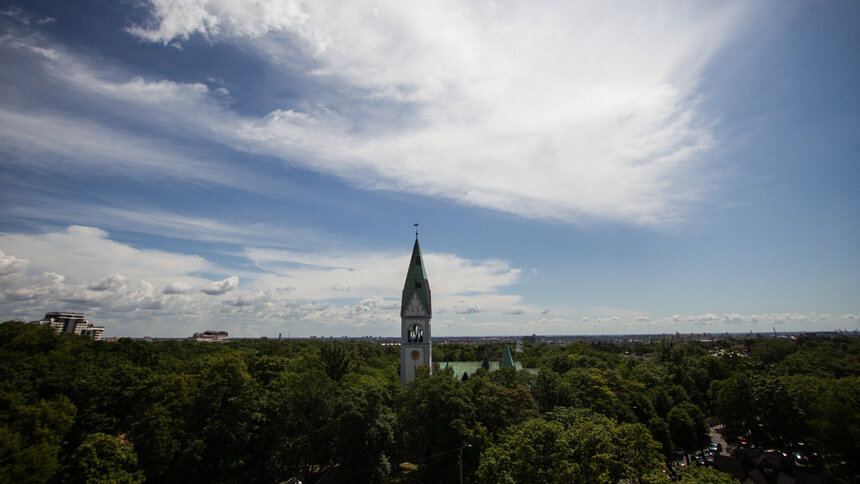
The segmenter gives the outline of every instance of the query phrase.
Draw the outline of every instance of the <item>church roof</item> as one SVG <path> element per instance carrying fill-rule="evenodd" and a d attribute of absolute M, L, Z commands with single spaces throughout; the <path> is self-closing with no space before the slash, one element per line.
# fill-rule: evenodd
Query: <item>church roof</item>
<path fill-rule="evenodd" d="M 438 369 L 443 370 L 446 368 L 452 368 L 455 378 L 461 379 L 464 373 L 470 377 L 480 368 L 481 368 L 484 362 L 480 361 L 471 361 L 467 362 L 438 362 Z M 493 371 L 498 370 L 501 366 L 499 361 L 489 361 L 487 371 Z M 522 370 L 522 362 L 516 362 L 510 367 L 518 370 Z"/>
<path fill-rule="evenodd" d="M 428 317 L 432 314 L 429 282 L 425 270 L 419 243 L 417 237 L 416 238 L 402 294 L 401 317 L 403 313 L 413 295 L 416 294 L 427 312 Z"/>
<path fill-rule="evenodd" d="M 504 346 L 504 351 L 502 359 L 499 365 L 504 368 L 513 368 L 515 367 L 513 359 L 508 345 L 506 343 Z"/>
<path fill-rule="evenodd" d="M 537 373 L 539 369 L 530 368 L 524 368 L 521 362 L 513 361 L 512 355 L 507 344 L 505 344 L 501 361 L 489 361 L 487 347 L 484 348 L 484 357 L 483 361 L 450 362 L 445 361 L 436 363 L 438 369 L 443 371 L 447 368 L 453 369 L 453 376 L 459 380 L 463 381 L 470 377 L 482 367 L 488 371 L 494 371 L 503 368 L 511 368 L 519 371 L 523 370 L 533 374 Z"/>

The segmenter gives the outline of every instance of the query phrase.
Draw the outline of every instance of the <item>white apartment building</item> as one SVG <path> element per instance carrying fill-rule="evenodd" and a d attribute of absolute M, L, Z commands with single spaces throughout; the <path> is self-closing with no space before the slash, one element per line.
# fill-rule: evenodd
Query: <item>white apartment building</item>
<path fill-rule="evenodd" d="M 224 331 L 216 331 L 208 330 L 201 333 L 194 333 L 191 339 L 198 342 L 228 342 L 229 340 L 228 332 Z"/>
<path fill-rule="evenodd" d="M 32 321 L 31 323 L 52 327 L 58 334 L 62 332 L 88 336 L 94 340 L 102 340 L 104 327 L 96 326 L 86 320 L 84 313 L 60 312 L 48 312 L 42 320 Z"/>

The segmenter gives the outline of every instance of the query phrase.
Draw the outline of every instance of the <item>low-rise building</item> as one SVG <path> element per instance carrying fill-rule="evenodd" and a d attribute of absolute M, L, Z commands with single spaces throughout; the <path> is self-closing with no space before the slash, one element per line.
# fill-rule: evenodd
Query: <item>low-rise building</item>
<path fill-rule="evenodd" d="M 228 342 L 229 340 L 228 332 L 224 331 L 214 331 L 208 330 L 201 333 L 196 333 L 192 336 L 191 340 L 201 342 Z"/>

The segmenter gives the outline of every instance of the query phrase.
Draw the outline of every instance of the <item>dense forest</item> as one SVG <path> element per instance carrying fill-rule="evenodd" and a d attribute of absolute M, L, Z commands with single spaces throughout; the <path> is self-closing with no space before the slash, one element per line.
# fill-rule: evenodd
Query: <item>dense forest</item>
<path fill-rule="evenodd" d="M 706 466 L 670 466 L 677 453 L 694 453 L 709 446 L 711 426 L 720 426 L 732 452 L 746 446 L 796 452 L 800 445 L 805 463 L 833 482 L 856 482 L 860 423 L 860 338 L 752 339 L 683 343 L 670 339 L 632 345 L 576 343 L 565 345 L 526 345 L 515 358 L 536 373 L 503 369 L 489 373 L 481 369 L 465 383 L 443 371 L 421 374 L 403 390 L 398 383 L 399 348 L 364 342 L 242 340 L 221 344 L 174 341 L 146 342 L 124 339 L 114 342 L 99 342 L 20 322 L 0 323 L 0 483 L 47 482 L 448 482 L 515 483 L 568 482 L 739 482 L 730 476 Z M 434 345 L 435 361 L 481 361 L 485 347 L 498 360 L 502 346 Z"/>

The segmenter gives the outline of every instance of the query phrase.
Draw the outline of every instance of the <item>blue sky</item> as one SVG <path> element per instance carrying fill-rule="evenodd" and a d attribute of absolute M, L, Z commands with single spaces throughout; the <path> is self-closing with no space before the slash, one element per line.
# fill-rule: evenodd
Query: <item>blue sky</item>
<path fill-rule="evenodd" d="M 399 335 L 399 299 L 413 241 L 413 224 L 417 222 L 434 299 L 435 335 L 681 333 L 860 329 L 860 5 L 856 2 L 383 2 L 158 0 L 136 2 L 4 2 L 0 14 L 0 318 L 31 320 L 53 310 L 83 311 L 110 336 L 186 336 L 205 329 L 228 330 L 233 336 Z"/>

